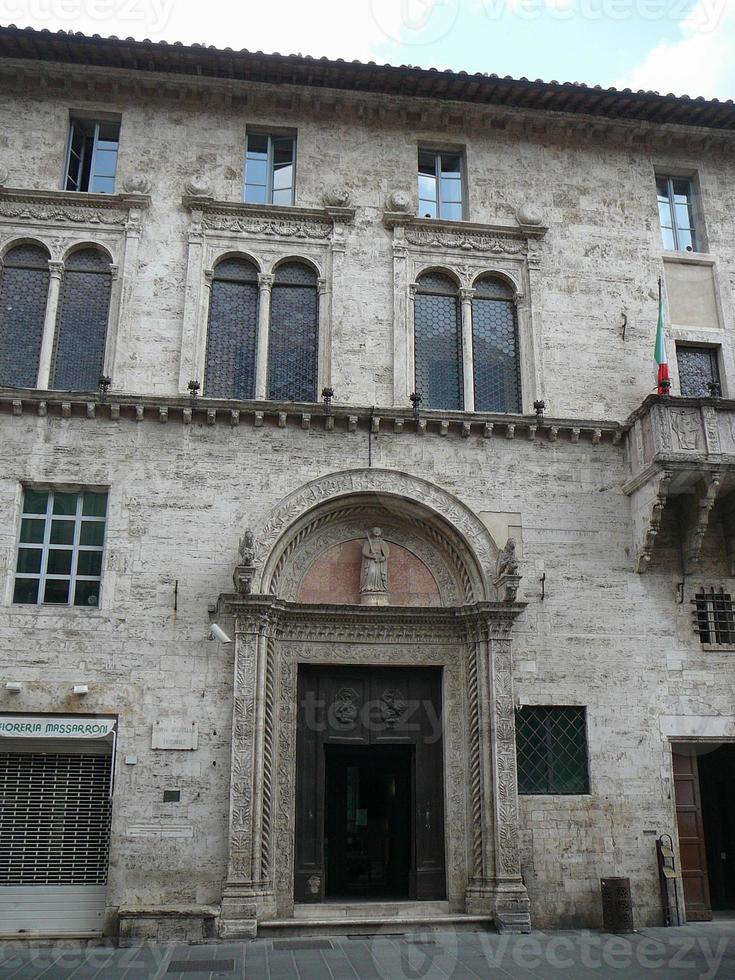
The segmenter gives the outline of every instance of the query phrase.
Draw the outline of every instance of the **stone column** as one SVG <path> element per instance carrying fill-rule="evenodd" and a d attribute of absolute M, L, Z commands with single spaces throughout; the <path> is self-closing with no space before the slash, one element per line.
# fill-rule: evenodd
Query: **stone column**
<path fill-rule="evenodd" d="M 494 842 L 495 858 L 494 913 L 496 926 L 500 932 L 530 932 L 530 905 L 526 888 L 522 880 L 520 867 L 516 748 L 515 709 L 513 688 L 511 643 L 508 631 L 503 624 L 491 634 L 488 658 L 490 679 L 491 733 L 493 792 Z"/>
<path fill-rule="evenodd" d="M 258 274 L 259 293 L 255 385 L 255 398 L 259 400 L 265 400 L 267 396 L 268 354 L 268 346 L 271 300 L 271 293 L 275 276 L 267 274 Z"/>
<path fill-rule="evenodd" d="M 53 354 L 61 279 L 63 271 L 63 262 L 57 261 L 48 261 L 50 275 L 45 316 L 39 362 L 37 385 L 38 389 L 47 389 L 49 385 Z"/>
<path fill-rule="evenodd" d="M 264 864 L 263 832 L 264 828 L 264 751 L 266 740 L 266 690 L 268 674 L 268 634 L 270 625 L 267 610 L 250 610 L 237 617 L 234 678 L 229 823 L 229 845 L 227 879 L 223 889 L 220 924 L 220 935 L 224 938 L 247 938 L 256 935 L 258 918 L 274 909 L 272 881 Z M 268 859 L 269 847 L 268 843 L 264 853 Z"/>
<path fill-rule="evenodd" d="M 472 321 L 472 302 L 475 292 L 473 288 L 464 287 L 460 289 L 461 311 L 462 350 L 463 386 L 463 403 L 464 411 L 474 412 L 474 367 Z"/>
<path fill-rule="evenodd" d="M 322 389 L 329 386 L 331 382 L 331 344 L 329 335 L 330 315 L 330 304 L 328 283 L 326 278 L 320 277 L 317 282 L 318 290 L 318 353 L 317 378 L 315 400 L 319 400 Z"/>

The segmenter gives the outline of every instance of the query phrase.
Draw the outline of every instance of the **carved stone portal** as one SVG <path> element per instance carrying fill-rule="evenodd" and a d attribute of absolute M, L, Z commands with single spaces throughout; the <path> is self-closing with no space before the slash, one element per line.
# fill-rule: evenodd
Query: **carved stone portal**
<path fill-rule="evenodd" d="M 220 596 L 220 612 L 235 617 L 235 661 L 228 875 L 221 907 L 221 936 L 252 936 L 259 921 L 293 916 L 296 800 L 297 680 L 301 664 L 442 668 L 441 736 L 444 754 L 445 848 L 446 892 L 451 912 L 487 915 L 501 928 L 520 932 L 530 928 L 528 900 L 520 870 L 510 629 L 515 618 L 523 612 L 523 604 L 496 601 L 493 583 L 499 570 L 497 548 L 486 528 L 466 507 L 437 487 L 386 470 L 332 475 L 289 497 L 247 541 L 242 558 L 254 569 L 253 591 Z M 321 549 L 334 546 L 332 515 L 338 514 L 348 541 L 356 541 L 354 526 L 380 528 L 367 515 L 385 513 L 388 498 L 393 532 L 408 527 L 440 587 L 444 602 L 436 606 L 412 606 L 305 604 L 281 598 L 281 588 L 296 589 Z M 375 532 L 363 545 L 362 584 L 379 594 L 390 585 L 390 550 Z M 375 712 L 387 737 L 406 723 L 407 704 L 400 686 L 387 683 L 376 693 Z M 350 684 L 341 684 L 328 705 L 334 729 L 350 729 L 361 708 L 358 693 Z M 309 896 L 318 901 L 325 882 L 314 880 Z M 254 591 L 262 583 L 271 594 Z"/>

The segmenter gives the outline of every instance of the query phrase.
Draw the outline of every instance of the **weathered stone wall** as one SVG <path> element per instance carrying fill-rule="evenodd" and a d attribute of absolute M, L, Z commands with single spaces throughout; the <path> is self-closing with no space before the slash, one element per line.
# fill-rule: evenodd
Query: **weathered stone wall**
<path fill-rule="evenodd" d="M 194 424 L 23 417 L 2 417 L 4 467 L 0 490 L 0 550 L 5 604 L 0 612 L 0 656 L 7 676 L 25 683 L 20 697 L 0 691 L 0 710 L 109 711 L 121 716 L 109 898 L 111 906 L 217 902 L 225 867 L 232 673 L 229 648 L 207 641 L 208 604 L 230 588 L 241 530 L 257 525 L 283 496 L 313 478 L 366 464 L 367 433 Z M 667 755 L 659 724 L 660 714 L 727 714 L 732 712 L 733 682 L 723 654 L 702 656 L 685 607 L 675 607 L 675 575 L 663 570 L 640 577 L 633 572 L 621 450 L 616 446 L 413 435 L 382 434 L 373 440 L 373 466 L 400 469 L 432 481 L 496 523 L 521 512 L 524 580 L 522 596 L 530 605 L 514 631 L 516 689 L 522 704 L 574 704 L 588 707 L 591 789 L 589 797 L 521 797 L 523 866 L 537 924 L 597 922 L 599 876 L 615 873 L 631 876 L 639 923 L 658 919 L 653 834 L 674 829 Z M 98 611 L 10 606 L 21 482 L 110 485 L 109 517 L 102 604 Z M 163 715 L 198 721 L 201 747 L 193 754 L 151 750 L 151 723 Z M 174 839 L 130 836 L 137 826 L 157 819 L 182 824 L 193 836 Z M 69 694 L 73 683 L 90 683 L 90 693 L 82 705 Z M 163 788 L 181 788 L 182 804 L 162 804 Z M 138 756 L 137 767 L 122 764 L 129 754 Z M 542 571 L 546 574 L 546 598 L 540 599 Z M 178 580 L 178 612 L 174 612 L 174 585 Z"/>
<path fill-rule="evenodd" d="M 132 174 L 143 172 L 151 181 L 152 206 L 145 217 L 128 335 L 120 336 L 113 381 L 122 390 L 167 394 L 177 389 L 185 283 L 188 216 L 180 204 L 185 184 L 192 176 L 204 176 L 216 200 L 242 201 L 244 140 L 247 126 L 292 128 L 298 133 L 296 204 L 321 208 L 324 187 L 346 188 L 357 211 L 334 292 L 333 381 L 336 402 L 385 405 L 392 403 L 392 238 L 380 221 L 391 192 L 403 191 L 415 198 L 417 143 L 451 143 L 467 148 L 468 219 L 475 222 L 515 225 L 518 208 L 533 204 L 548 227 L 531 301 L 538 348 L 539 390 L 553 415 L 587 418 L 625 418 L 653 388 L 652 354 L 657 312 L 657 281 L 663 268 L 653 172 L 697 171 L 706 241 L 715 262 L 723 327 L 732 320 L 733 220 L 727 190 L 735 177 L 732 156 L 713 148 L 684 159 L 664 135 L 624 143 L 619 134 L 558 118 L 540 136 L 500 118 L 489 123 L 479 109 L 462 105 L 464 124 L 449 131 L 426 113 L 422 122 L 412 101 L 383 98 L 383 123 L 359 108 L 376 106 L 375 97 L 299 101 L 271 87 L 237 89 L 248 94 L 226 107 L 220 97 L 181 101 L 143 93 L 96 100 L 72 86 L 69 95 L 50 93 L 36 97 L 0 92 L 0 106 L 5 122 L 0 139 L 0 166 L 8 170 L 7 186 L 57 190 L 61 185 L 70 110 L 120 112 L 122 119 L 117 188 Z M 726 376 L 733 368 L 729 336 L 724 329 L 698 328 L 688 337 L 722 344 Z M 628 324 L 622 339 L 623 312 Z"/>

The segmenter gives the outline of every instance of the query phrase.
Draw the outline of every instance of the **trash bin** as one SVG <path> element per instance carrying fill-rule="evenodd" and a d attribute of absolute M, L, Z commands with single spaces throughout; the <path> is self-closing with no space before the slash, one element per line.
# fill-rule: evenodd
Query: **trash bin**
<path fill-rule="evenodd" d="M 630 882 L 630 878 L 613 877 L 601 879 L 601 886 L 603 921 L 603 931 L 613 933 L 630 933 L 634 932 L 633 915 Z"/>

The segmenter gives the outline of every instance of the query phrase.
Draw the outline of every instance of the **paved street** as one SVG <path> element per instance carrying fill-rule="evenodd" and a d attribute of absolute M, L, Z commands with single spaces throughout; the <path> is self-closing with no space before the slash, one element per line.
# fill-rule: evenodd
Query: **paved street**
<path fill-rule="evenodd" d="M 129 950 L 99 947 L 35 948 L 13 944 L 0 945 L 0 977 L 4 980 L 174 980 L 392 980 L 482 980 L 509 978 L 534 980 L 598 978 L 661 978 L 665 980 L 732 980 L 735 976 L 735 921 L 692 925 L 678 929 L 648 928 L 626 938 L 590 932 L 535 932 L 529 936 L 501 936 L 485 933 L 389 935 L 319 939 L 258 940 L 254 942 L 189 946 L 149 946 Z"/>

